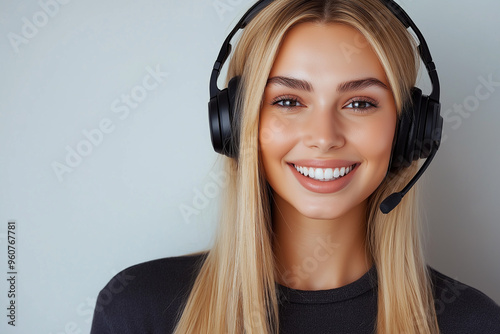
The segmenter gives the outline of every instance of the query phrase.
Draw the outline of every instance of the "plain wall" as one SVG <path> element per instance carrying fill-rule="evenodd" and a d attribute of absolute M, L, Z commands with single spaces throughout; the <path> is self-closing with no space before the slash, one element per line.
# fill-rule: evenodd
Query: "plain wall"
<path fill-rule="evenodd" d="M 0 325 L 1 333 L 85 333 L 89 331 L 96 297 L 99 291 L 115 273 L 131 265 L 152 259 L 189 253 L 209 247 L 214 232 L 220 186 L 217 182 L 216 155 L 211 146 L 207 111 L 209 74 L 221 44 L 235 22 L 252 1 L 224 0 L 154 1 L 107 0 L 69 1 L 41 0 L 0 3 L 1 88 L 0 93 L 0 264 L 2 276 L 7 273 L 7 222 L 14 219 L 17 224 L 17 324 L 15 328 L 7 325 L 6 310 L 8 285 L 5 279 L 0 280 L 0 304 L 3 310 Z M 500 267 L 498 257 L 500 253 L 499 156 L 500 54 L 499 20 L 500 2 L 495 0 L 465 1 L 419 1 L 400 1 L 426 37 L 440 75 L 445 138 L 435 159 L 421 181 L 426 225 L 428 263 L 443 273 L 475 287 L 500 303 Z M 127 95 L 134 95 L 137 102 L 126 104 Z M 72 150 L 85 155 L 77 159 Z M 486 88 L 484 80 L 496 83 Z"/>

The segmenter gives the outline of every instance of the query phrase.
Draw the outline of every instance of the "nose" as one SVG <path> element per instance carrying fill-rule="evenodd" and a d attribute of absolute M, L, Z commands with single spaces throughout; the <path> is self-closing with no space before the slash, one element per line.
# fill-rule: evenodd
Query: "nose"
<path fill-rule="evenodd" d="M 323 109 L 315 110 L 310 113 L 305 121 L 303 131 L 303 142 L 307 147 L 318 150 L 322 153 L 325 153 L 333 149 L 337 149 L 345 145 L 344 131 L 341 118 L 336 115 L 335 110 L 331 109 Z"/>

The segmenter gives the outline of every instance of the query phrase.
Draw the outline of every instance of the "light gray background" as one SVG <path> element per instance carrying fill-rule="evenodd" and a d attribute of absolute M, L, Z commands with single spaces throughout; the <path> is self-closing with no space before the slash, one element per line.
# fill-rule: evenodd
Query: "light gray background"
<path fill-rule="evenodd" d="M 1 1 L 0 8 L 1 87 L 0 92 L 0 300 L 0 333 L 85 333 L 89 331 L 96 295 L 112 275 L 130 265 L 157 258 L 184 254 L 209 247 L 213 235 L 219 186 L 210 175 L 217 157 L 211 147 L 207 121 L 208 77 L 221 43 L 235 20 L 253 2 L 245 0 L 126 1 L 104 0 L 71 1 L 64 5 L 44 7 L 52 15 L 42 14 L 42 3 L 55 3 L 51 0 L 35 1 Z M 399 1 L 419 26 L 427 39 L 440 74 L 446 137 L 438 154 L 422 181 L 428 236 L 426 253 L 430 264 L 442 272 L 477 288 L 500 303 L 500 281 L 499 166 L 500 86 L 485 89 L 480 78 L 500 82 L 500 41 L 498 17 L 500 4 L 497 0 L 465 1 Z M 17 327 L 6 326 L 7 282 L 6 226 L 9 220 L 17 221 L 18 291 Z M 113 128 L 72 171 L 59 180 L 53 169 L 54 162 L 65 164 L 67 147 L 85 149 L 85 132 L 97 128 L 107 118 Z M 123 112 L 122 94 L 139 94 L 148 69 L 166 73 L 127 116 Z M 12 33 L 22 37 L 23 26 L 38 21 L 37 32 L 25 30 L 31 36 L 16 48 L 8 40 Z M 453 109 L 454 104 L 468 107 L 462 114 Z M 193 209 L 189 217 L 183 216 L 180 209 Z"/>

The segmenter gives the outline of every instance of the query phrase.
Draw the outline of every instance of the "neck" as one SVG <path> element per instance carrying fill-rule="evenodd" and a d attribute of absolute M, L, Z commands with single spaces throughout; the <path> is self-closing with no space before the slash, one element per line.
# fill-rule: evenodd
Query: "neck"
<path fill-rule="evenodd" d="M 314 219 L 303 216 L 287 203 L 276 197 L 273 206 L 273 247 L 277 268 L 277 281 L 281 284 L 298 290 L 324 290 L 336 288 L 349 284 L 360 278 L 370 269 L 372 262 L 366 243 L 366 202 L 362 203 L 343 216 L 332 220 Z"/>

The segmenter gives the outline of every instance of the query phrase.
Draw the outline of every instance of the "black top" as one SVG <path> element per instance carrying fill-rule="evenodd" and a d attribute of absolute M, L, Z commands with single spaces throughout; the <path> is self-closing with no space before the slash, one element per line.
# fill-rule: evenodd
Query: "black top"
<path fill-rule="evenodd" d="M 160 259 L 136 265 L 126 269 L 116 275 L 101 291 L 98 297 L 93 320 L 91 334 L 157 334 L 172 333 L 180 311 L 194 282 L 200 264 L 205 258 L 201 255 L 193 255 Z M 316 333 L 373 333 L 377 309 L 377 295 L 376 268 L 372 267 L 364 276 L 352 283 L 336 289 L 317 291 L 305 291 L 292 289 L 278 284 L 280 333 Z M 442 274 L 431 268 L 431 274 L 434 287 L 436 311 L 441 334 L 487 334 L 491 333 L 500 334 L 500 308 L 495 302 L 479 291 Z"/>

